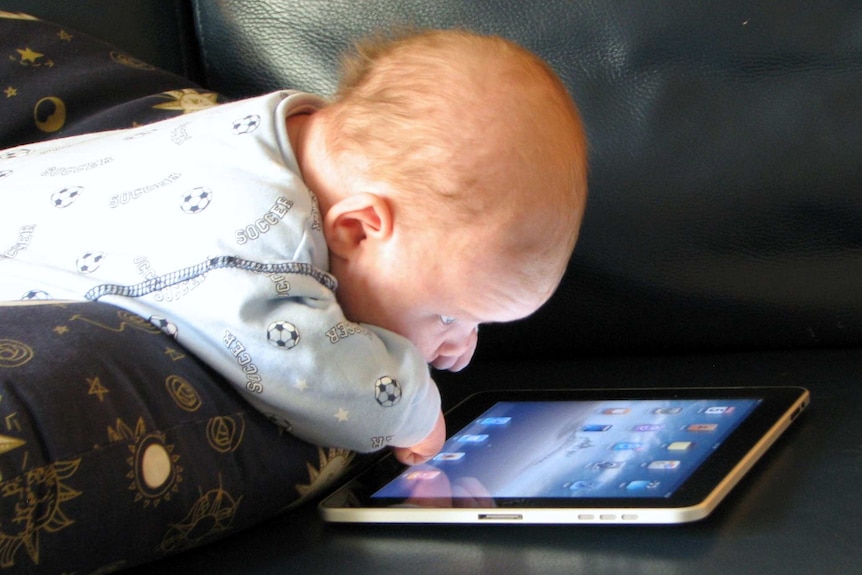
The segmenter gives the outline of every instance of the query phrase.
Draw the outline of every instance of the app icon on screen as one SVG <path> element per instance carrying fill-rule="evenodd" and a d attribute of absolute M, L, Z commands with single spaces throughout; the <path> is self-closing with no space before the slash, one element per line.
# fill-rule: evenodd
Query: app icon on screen
<path fill-rule="evenodd" d="M 478 422 L 482 425 L 505 425 L 511 422 L 512 417 L 486 417 Z"/>
<path fill-rule="evenodd" d="M 588 469 L 595 470 L 599 470 L 618 469 L 623 467 L 624 462 L 620 461 L 600 461 L 596 462 L 592 462 L 585 467 Z"/>
<path fill-rule="evenodd" d="M 613 426 L 612 425 L 596 424 L 591 424 L 582 426 L 581 431 L 586 432 L 606 432 L 610 430 Z"/>
<path fill-rule="evenodd" d="M 676 441 L 668 444 L 666 448 L 670 451 L 686 451 L 694 447 L 695 443 L 688 441 Z"/>
<path fill-rule="evenodd" d="M 690 432 L 712 432 L 716 430 L 718 426 L 717 424 L 709 423 L 700 423 L 696 424 L 691 424 L 685 429 Z"/>
<path fill-rule="evenodd" d="M 466 454 L 463 452 L 441 452 L 432 459 L 435 461 L 441 461 L 445 462 L 458 461 L 462 459 Z"/>
<path fill-rule="evenodd" d="M 434 479 L 440 476 L 441 472 L 438 470 L 417 470 L 409 473 L 406 477 L 406 479 L 411 481 L 428 480 Z"/>
<path fill-rule="evenodd" d="M 489 436 L 488 434 L 467 434 L 456 437 L 455 440 L 459 442 L 472 443 L 479 443 L 483 442 L 487 440 Z"/>
<path fill-rule="evenodd" d="M 632 427 L 631 430 L 637 432 L 654 432 L 662 430 L 665 427 L 661 424 L 640 424 Z"/>
<path fill-rule="evenodd" d="M 637 442 L 619 442 L 614 445 L 612 449 L 616 451 L 635 451 L 643 449 L 643 443 Z"/>
<path fill-rule="evenodd" d="M 596 487 L 596 483 L 588 481 L 579 480 L 565 483 L 563 487 L 568 489 L 574 492 L 580 492 L 592 490 Z"/>
<path fill-rule="evenodd" d="M 651 462 L 647 465 L 647 469 L 654 470 L 672 470 L 677 469 L 681 466 L 681 462 L 677 460 L 657 460 Z"/>
<path fill-rule="evenodd" d="M 710 407 L 703 410 L 703 413 L 707 415 L 728 415 L 732 414 L 735 410 L 735 408 L 731 406 L 713 406 L 715 407 Z"/>
<path fill-rule="evenodd" d="M 631 491 L 640 491 L 650 489 L 655 489 L 659 487 L 660 483 L 659 481 L 640 480 L 635 480 L 622 485 L 626 490 Z"/>
<path fill-rule="evenodd" d="M 601 410 L 601 413 L 605 415 L 624 415 L 629 413 L 631 409 L 622 407 L 615 407 L 613 408 L 608 408 Z"/>
<path fill-rule="evenodd" d="M 664 407 L 660 408 L 657 408 L 651 411 L 653 414 L 660 415 L 677 415 L 683 411 L 683 407 Z"/>

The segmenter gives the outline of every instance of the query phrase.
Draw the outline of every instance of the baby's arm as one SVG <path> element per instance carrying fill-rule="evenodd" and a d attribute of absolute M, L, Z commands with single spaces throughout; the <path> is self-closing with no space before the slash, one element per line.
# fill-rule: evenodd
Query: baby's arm
<path fill-rule="evenodd" d="M 241 381 L 254 377 L 243 390 L 248 401 L 272 420 L 278 422 L 298 437 L 314 444 L 348 449 L 364 453 L 391 447 L 415 448 L 418 457 L 431 458 L 442 443 L 442 435 L 432 443 L 431 430 L 439 426 L 440 396 L 423 356 L 408 339 L 376 326 L 354 324 L 346 320 L 332 293 L 314 278 L 293 273 L 289 277 L 291 297 L 266 301 L 266 305 L 248 305 L 241 301 L 227 308 L 244 311 L 244 315 L 231 322 L 230 352 L 238 349 L 253 365 L 241 372 Z M 236 373 L 239 360 L 232 354 L 221 353 L 213 358 L 221 361 L 226 373 Z M 229 289 L 248 300 L 253 289 L 238 290 L 234 281 Z M 266 276 L 259 280 L 267 291 L 273 282 Z M 220 334 L 224 331 L 215 327 L 204 332 Z M 272 339 L 285 339 L 286 345 L 275 345 Z M 282 324 L 284 333 L 269 333 Z M 227 347 L 220 338 L 215 344 Z"/>
<path fill-rule="evenodd" d="M 401 462 L 407 465 L 415 465 L 426 461 L 437 455 L 444 443 L 446 438 L 446 430 L 444 417 L 441 410 L 438 416 L 437 422 L 432 430 L 423 440 L 416 444 L 409 447 L 397 447 L 393 449 L 395 457 Z"/>

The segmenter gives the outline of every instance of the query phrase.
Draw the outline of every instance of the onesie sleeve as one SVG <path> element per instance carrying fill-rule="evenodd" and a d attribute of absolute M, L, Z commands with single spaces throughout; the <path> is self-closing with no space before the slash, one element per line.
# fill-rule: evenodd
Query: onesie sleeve
<path fill-rule="evenodd" d="M 402 336 L 378 327 L 354 323 L 346 319 L 332 292 L 313 277 L 305 274 L 266 274 L 258 279 L 256 286 L 240 286 L 237 279 L 223 278 L 244 301 L 241 306 L 219 306 L 225 309 L 238 308 L 237 317 L 194 338 L 190 345 L 208 347 L 197 350 L 231 379 L 247 399 L 260 411 L 298 437 L 316 444 L 369 452 L 389 446 L 408 447 L 424 439 L 435 426 L 441 403 L 438 389 L 430 377 L 429 368 L 414 345 Z M 277 289 L 288 290 L 286 296 L 273 297 Z M 211 341 L 214 333 L 220 334 L 220 341 Z"/>

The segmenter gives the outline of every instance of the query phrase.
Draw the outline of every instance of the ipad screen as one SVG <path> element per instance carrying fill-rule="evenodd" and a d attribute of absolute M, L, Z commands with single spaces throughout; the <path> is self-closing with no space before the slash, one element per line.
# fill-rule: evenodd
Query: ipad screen
<path fill-rule="evenodd" d="M 409 468 L 373 494 L 372 498 L 408 498 L 419 493 L 424 497 L 458 497 L 460 492 L 474 496 L 477 490 L 491 498 L 669 498 L 687 479 L 755 409 L 762 400 L 750 397 L 729 399 L 692 399 L 499 402 L 449 438 L 440 454 L 426 464 Z"/>

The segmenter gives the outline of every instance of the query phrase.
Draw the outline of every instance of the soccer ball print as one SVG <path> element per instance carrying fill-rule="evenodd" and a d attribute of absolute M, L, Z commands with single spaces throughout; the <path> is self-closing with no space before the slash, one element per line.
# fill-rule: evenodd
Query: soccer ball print
<path fill-rule="evenodd" d="M 299 343 L 300 335 L 295 325 L 285 321 L 275 321 L 268 326 L 267 331 L 267 339 L 272 345 L 281 349 L 290 349 L 294 347 Z"/>
<path fill-rule="evenodd" d="M 394 406 L 401 400 L 402 394 L 402 390 L 400 384 L 394 379 L 388 376 L 384 376 L 377 379 L 375 383 L 375 396 L 377 401 L 381 406 L 386 407 Z"/>
<path fill-rule="evenodd" d="M 53 193 L 51 197 L 51 203 L 54 207 L 61 208 L 67 207 L 76 201 L 80 196 L 83 190 L 83 188 L 79 186 L 74 186 L 65 188 Z"/>
<path fill-rule="evenodd" d="M 106 254 L 99 252 L 87 252 L 77 259 L 76 264 L 77 269 L 80 273 L 87 274 L 95 272 L 100 266 L 104 260 Z"/>
<path fill-rule="evenodd" d="M 42 290 L 37 289 L 33 289 L 28 291 L 23 295 L 21 299 L 27 301 L 49 300 L 51 297 L 48 293 Z"/>
<path fill-rule="evenodd" d="M 248 115 L 234 122 L 232 126 L 232 133 L 235 135 L 240 135 L 250 133 L 257 129 L 261 122 L 260 116 L 256 115 Z"/>
<path fill-rule="evenodd" d="M 182 194 L 180 207 L 185 213 L 193 215 L 200 213 L 208 207 L 212 199 L 212 193 L 208 188 L 202 187 L 198 187 Z"/>
<path fill-rule="evenodd" d="M 176 325 L 164 317 L 157 315 L 153 315 L 149 317 L 149 322 L 167 335 L 176 339 L 178 334 L 178 329 Z"/>

